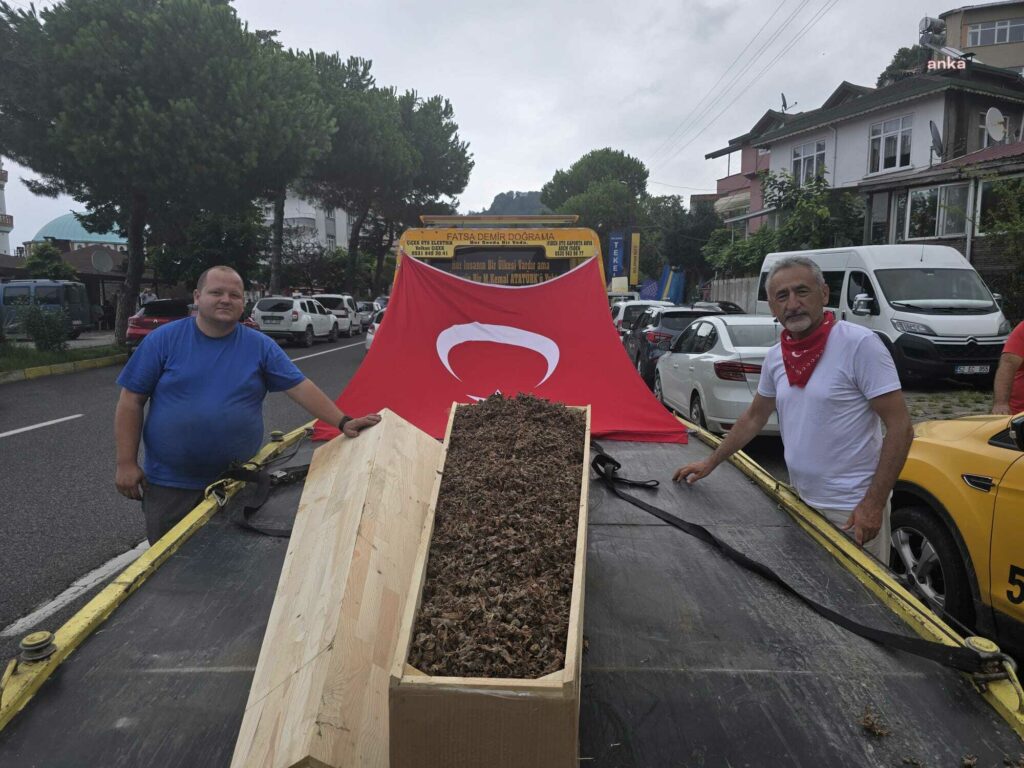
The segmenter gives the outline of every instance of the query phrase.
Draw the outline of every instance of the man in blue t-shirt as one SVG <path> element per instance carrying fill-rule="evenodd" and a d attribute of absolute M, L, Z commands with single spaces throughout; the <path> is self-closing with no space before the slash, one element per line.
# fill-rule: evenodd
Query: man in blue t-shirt
<path fill-rule="evenodd" d="M 344 415 L 316 385 L 310 382 L 272 339 L 239 323 L 244 304 L 243 281 L 231 267 L 217 266 L 201 274 L 194 296 L 198 314 L 154 329 L 136 351 L 116 380 L 122 388 L 115 415 L 116 483 L 119 493 L 142 502 L 149 542 L 154 543 L 196 506 L 207 486 L 219 477 L 233 461 L 246 461 L 260 449 L 263 435 L 262 403 L 267 393 L 282 391 L 315 417 L 339 427 L 347 439 L 356 437 L 361 430 L 380 422 L 378 413 L 354 419 Z M 140 437 L 146 446 L 144 469 L 137 464 Z M 149 411 L 143 427 L 144 408 L 149 401 Z"/>

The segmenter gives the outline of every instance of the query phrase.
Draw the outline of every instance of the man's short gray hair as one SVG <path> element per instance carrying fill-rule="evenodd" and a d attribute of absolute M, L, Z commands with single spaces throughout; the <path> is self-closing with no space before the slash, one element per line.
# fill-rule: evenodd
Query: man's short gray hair
<path fill-rule="evenodd" d="M 824 287 L 826 283 L 820 266 L 810 258 L 796 255 L 784 257 L 774 262 L 768 272 L 765 284 L 766 291 L 775 273 L 783 269 L 797 267 L 804 267 L 810 269 L 819 285 Z"/>

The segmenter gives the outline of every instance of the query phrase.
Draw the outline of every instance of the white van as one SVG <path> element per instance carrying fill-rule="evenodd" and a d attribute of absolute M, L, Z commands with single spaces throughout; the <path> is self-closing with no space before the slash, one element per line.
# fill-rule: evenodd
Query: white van
<path fill-rule="evenodd" d="M 829 288 L 828 308 L 836 312 L 836 317 L 876 331 L 892 354 L 901 378 L 953 378 L 971 382 L 993 377 L 1011 327 L 982 278 L 959 252 L 948 246 L 903 244 L 867 246 L 768 254 L 762 264 L 755 314 L 770 314 L 765 286 L 768 271 L 775 261 L 790 256 L 808 257 L 820 266 Z"/>

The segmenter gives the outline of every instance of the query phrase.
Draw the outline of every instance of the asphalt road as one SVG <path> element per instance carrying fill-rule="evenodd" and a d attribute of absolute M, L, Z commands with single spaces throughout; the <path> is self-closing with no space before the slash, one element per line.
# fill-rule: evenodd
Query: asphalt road
<path fill-rule="evenodd" d="M 140 505 L 117 494 L 113 481 L 114 471 L 113 414 L 119 391 L 116 381 L 120 366 L 0 385 L 0 434 L 59 419 L 68 420 L 0 438 L 0 630 L 54 598 L 82 576 L 142 542 L 146 538 Z M 317 343 L 313 348 L 283 347 L 303 372 L 334 400 L 351 378 L 365 355 L 362 335 L 332 344 Z M 289 430 L 309 420 L 305 412 L 282 393 L 269 394 L 264 405 L 265 430 Z M 57 629 L 96 589 L 41 623 L 41 628 Z M 17 637 L 0 637 L 0 661 L 13 654 Z"/>

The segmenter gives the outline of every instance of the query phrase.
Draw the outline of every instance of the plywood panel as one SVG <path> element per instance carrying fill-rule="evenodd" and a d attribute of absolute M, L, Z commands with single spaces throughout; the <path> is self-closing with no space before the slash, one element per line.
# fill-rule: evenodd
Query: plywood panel
<path fill-rule="evenodd" d="M 440 443 L 385 409 L 381 423 L 352 440 L 337 438 L 316 451 L 311 465 L 231 767 L 285 768 L 292 766 L 388 766 L 388 675 L 406 594 L 441 451 Z"/>

